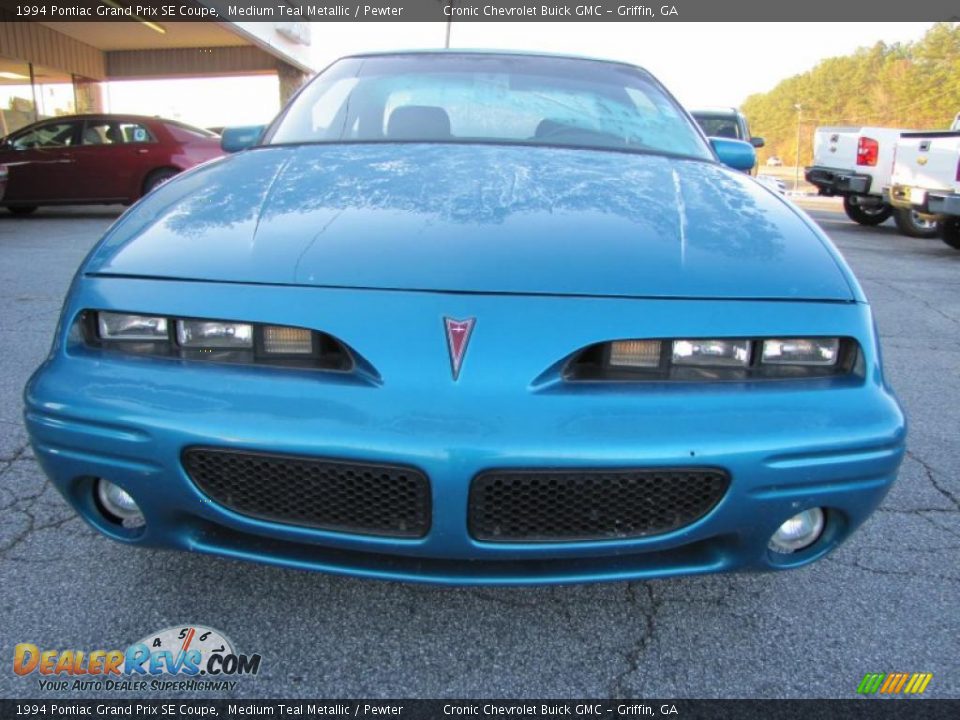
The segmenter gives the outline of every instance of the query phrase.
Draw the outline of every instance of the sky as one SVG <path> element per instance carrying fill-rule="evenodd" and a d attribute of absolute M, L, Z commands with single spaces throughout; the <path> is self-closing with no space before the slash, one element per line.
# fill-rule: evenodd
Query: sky
<path fill-rule="evenodd" d="M 771 90 L 779 81 L 812 68 L 823 58 L 846 54 L 878 42 L 909 42 L 919 39 L 932 23 L 634 23 L 481 23 L 453 23 L 450 47 L 535 50 L 586 55 L 624 61 L 648 68 L 686 107 L 739 105 L 749 94 Z M 108 109 L 114 112 L 135 112 L 165 115 L 203 126 L 239 125 L 268 122 L 279 109 L 279 101 L 250 103 L 250 97 L 278 98 L 278 85 L 275 77 L 248 77 L 182 81 L 111 82 L 108 92 Z M 371 50 L 433 48 L 443 46 L 446 27 L 444 23 L 312 23 L 313 64 L 319 69 L 342 55 Z"/>

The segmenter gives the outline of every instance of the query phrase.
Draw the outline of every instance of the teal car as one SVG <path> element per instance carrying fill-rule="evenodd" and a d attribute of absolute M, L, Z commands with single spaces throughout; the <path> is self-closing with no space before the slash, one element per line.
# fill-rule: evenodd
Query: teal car
<path fill-rule="evenodd" d="M 621 63 L 541 55 L 439 51 L 361 55 L 341 59 L 303 88 L 269 127 L 224 130 L 226 157 L 185 172 L 147 195 L 118 220 L 83 262 L 66 299 L 52 351 L 25 388 L 26 422 L 37 458 L 56 487 L 87 522 L 116 541 L 364 577 L 449 584 L 518 584 L 622 580 L 707 572 L 784 570 L 816 561 L 845 541 L 879 504 L 896 478 L 906 438 L 905 418 L 885 376 L 870 306 L 841 255 L 803 212 L 741 171 L 754 165 L 754 148 L 735 139 L 709 139 L 647 71 Z"/>

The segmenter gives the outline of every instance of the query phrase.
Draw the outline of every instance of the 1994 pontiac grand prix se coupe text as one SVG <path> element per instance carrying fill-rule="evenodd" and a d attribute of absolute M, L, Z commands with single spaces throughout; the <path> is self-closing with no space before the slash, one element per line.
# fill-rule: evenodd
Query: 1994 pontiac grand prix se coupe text
<path fill-rule="evenodd" d="M 51 354 L 25 388 L 26 420 L 37 457 L 54 484 L 90 524 L 116 540 L 368 577 L 451 583 L 576 582 L 799 567 L 836 548 L 869 516 L 894 482 L 905 444 L 905 419 L 884 375 L 870 306 L 838 251 L 803 212 L 741 171 L 755 163 L 752 147 L 736 140 L 708 139 L 660 84 L 642 69 L 618 63 L 537 55 L 437 52 L 354 56 L 338 61 L 304 88 L 269 127 L 228 129 L 222 142 L 233 154 L 184 173 L 149 194 L 119 219 L 83 263 L 68 295 Z"/>

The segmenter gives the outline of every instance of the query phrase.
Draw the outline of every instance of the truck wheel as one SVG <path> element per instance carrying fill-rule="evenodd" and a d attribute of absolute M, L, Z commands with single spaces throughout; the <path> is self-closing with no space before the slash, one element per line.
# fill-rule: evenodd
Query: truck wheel
<path fill-rule="evenodd" d="M 960 250 L 960 217 L 954 217 L 947 220 L 942 221 L 940 230 L 941 234 L 941 239 L 948 245 L 955 249 Z"/>
<path fill-rule="evenodd" d="M 891 216 L 893 209 L 885 203 L 881 203 L 874 205 L 863 206 L 856 204 L 851 196 L 844 196 L 843 201 L 844 211 L 849 218 L 860 225 L 869 226 L 875 226 L 881 224 Z"/>
<path fill-rule="evenodd" d="M 897 209 L 894 214 L 894 218 L 896 225 L 902 234 L 916 238 L 935 238 L 939 233 L 939 223 L 934 220 L 926 220 L 914 211 L 906 209 Z"/>

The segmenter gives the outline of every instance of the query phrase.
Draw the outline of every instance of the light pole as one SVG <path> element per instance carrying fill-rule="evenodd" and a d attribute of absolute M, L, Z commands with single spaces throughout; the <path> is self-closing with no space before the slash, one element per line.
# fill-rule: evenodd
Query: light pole
<path fill-rule="evenodd" d="M 454 0 L 448 0 L 445 4 L 449 9 L 448 11 L 449 15 L 446 23 L 445 48 L 448 49 L 450 48 L 450 41 L 452 26 L 452 12 L 453 4 Z"/>
<path fill-rule="evenodd" d="M 796 148 L 795 171 L 795 177 L 794 192 L 798 192 L 799 186 L 800 149 L 801 135 L 801 127 L 802 105 L 798 103 L 793 106 L 797 111 L 797 125 Z"/>

